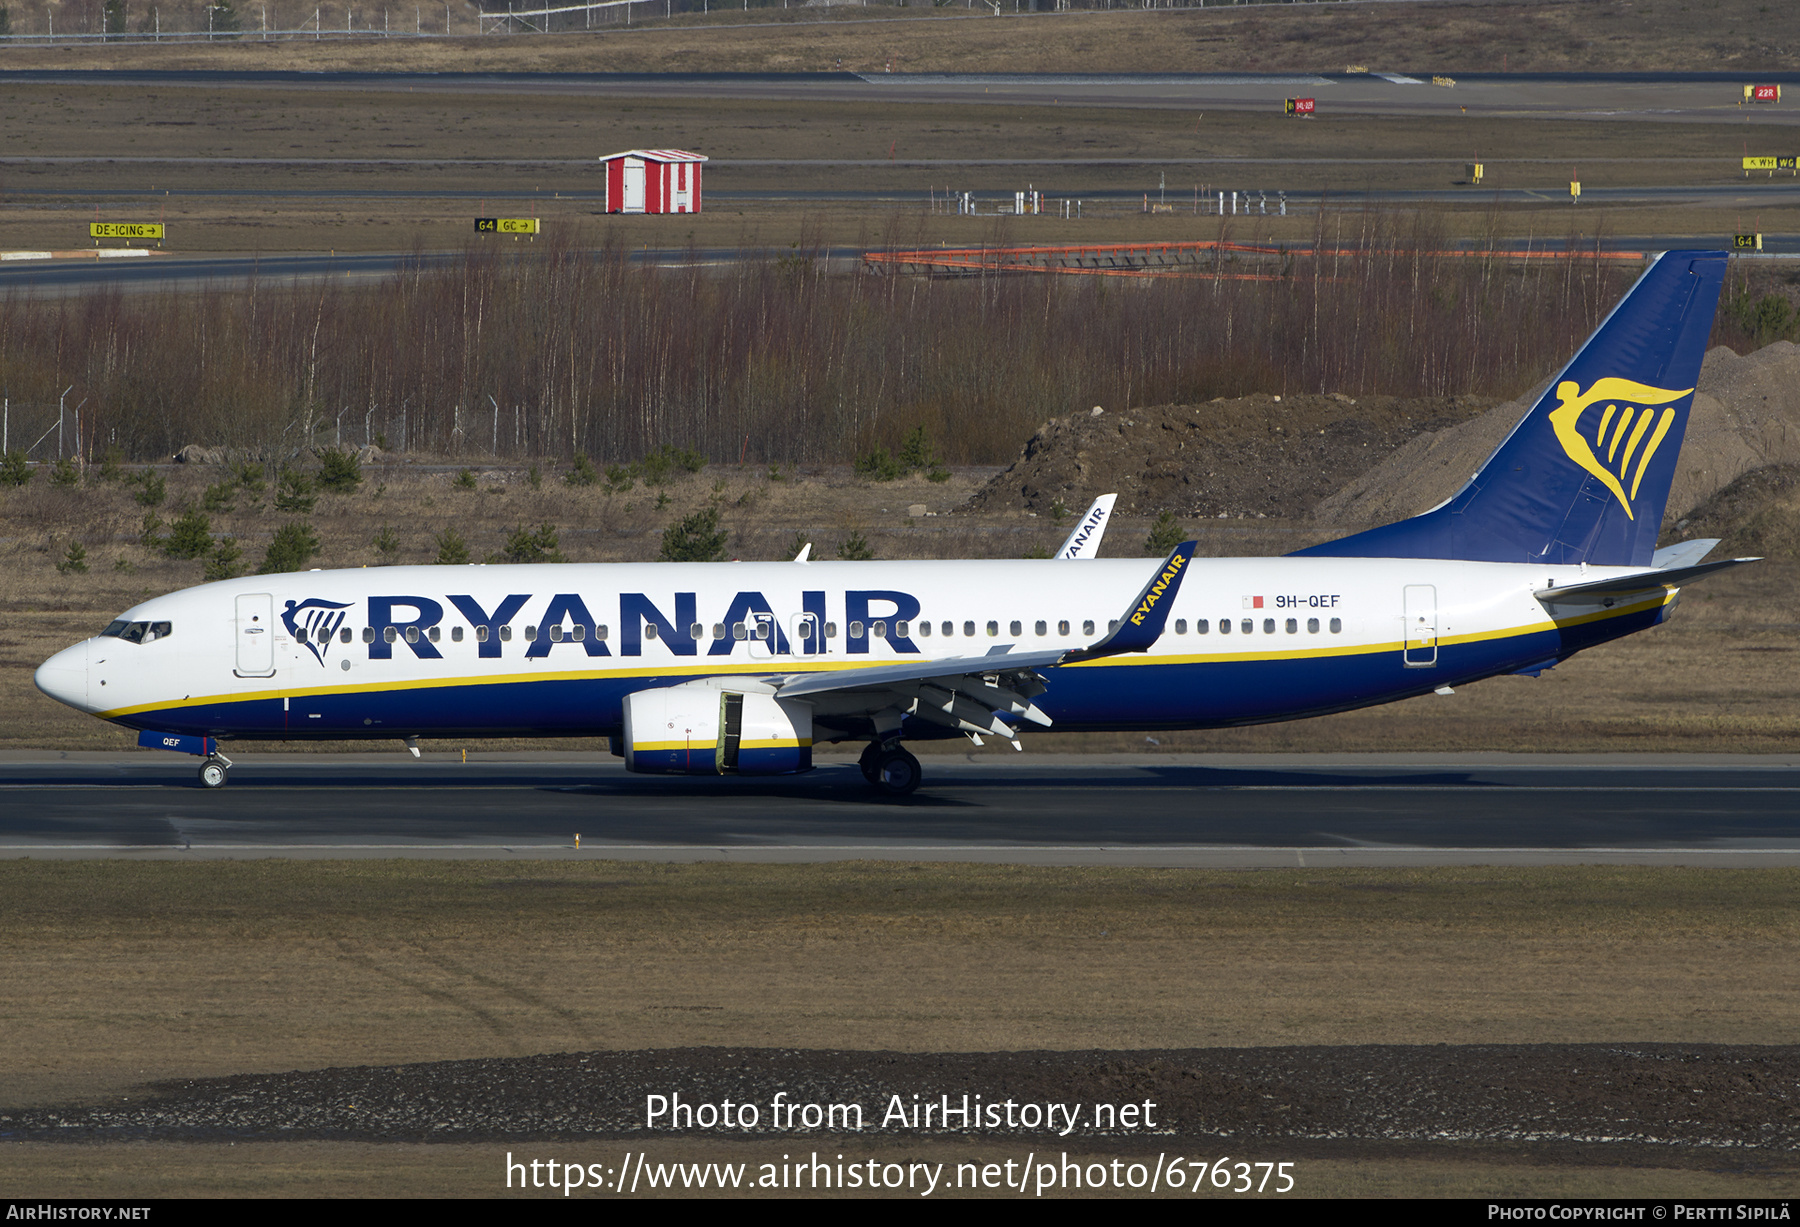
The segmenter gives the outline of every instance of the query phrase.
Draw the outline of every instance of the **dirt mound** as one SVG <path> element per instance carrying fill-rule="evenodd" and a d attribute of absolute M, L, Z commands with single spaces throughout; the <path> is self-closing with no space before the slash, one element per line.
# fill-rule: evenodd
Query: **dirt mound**
<path fill-rule="evenodd" d="M 1082 413 L 1047 421 L 1026 445 L 1018 461 L 988 482 L 966 506 L 983 514 L 1023 508 L 1045 516 L 1058 503 L 1078 514 L 1095 495 L 1118 491 L 1117 513 L 1144 515 L 1165 510 L 1210 517 L 1304 517 L 1319 502 L 1423 433 L 1443 432 L 1481 415 L 1494 401 L 1470 396 L 1410 399 L 1376 396 L 1353 399 L 1339 394 L 1276 396 L 1261 394 L 1197 405 L 1165 405 L 1118 412 Z"/>
<path fill-rule="evenodd" d="M 1667 510 L 1666 523 L 1691 516 L 1699 505 L 1746 472 L 1770 465 L 1800 463 L 1800 347 L 1784 340 L 1742 357 L 1721 346 L 1706 354 Z M 1318 504 L 1312 514 L 1321 523 L 1346 526 L 1390 522 L 1422 512 L 1450 497 L 1476 471 L 1542 393 L 1541 386 L 1525 398 L 1496 407 L 1483 416 L 1415 437 Z"/>
<path fill-rule="evenodd" d="M 1800 464 L 1763 466 L 1742 475 L 1694 509 L 1677 527 L 1681 538 L 1721 538 L 1723 543 L 1713 553 L 1713 557 L 1752 556 L 1793 560 L 1800 559 Z"/>
<path fill-rule="evenodd" d="M 1093 1104 L 1149 1103 L 1159 1139 L 1332 1140 L 1351 1147 L 1373 1143 L 1528 1142 L 1546 1156 L 1571 1145 L 1684 1147 L 1785 1152 L 1800 1144 L 1800 1125 L 1789 1108 L 1800 1085 L 1800 1050 L 1790 1046 L 1631 1043 L 1627 1044 L 1359 1046 L 1048 1052 L 922 1053 L 703 1048 L 551 1054 L 191 1080 L 159 1086 L 118 1104 L 10 1111 L 0 1118 L 9 1139 L 62 1141 L 329 1139 L 433 1142 L 680 1136 L 694 1128 L 645 1125 L 646 1096 L 666 1093 L 674 1078 L 689 1102 L 761 1105 L 756 1120 L 734 1121 L 730 1137 L 846 1136 L 856 1120 L 863 1144 L 956 1134 L 1026 1140 L 1131 1136 L 1116 1111 L 1097 1120 Z M 887 1120 L 886 1106 L 911 1094 L 957 1102 L 971 1092 L 989 1104 L 1031 1104 L 1015 1117 Z M 836 1129 L 778 1121 L 770 1107 L 783 1093 L 792 1104 L 838 1104 Z M 1045 1116 L 1051 1103 L 1063 1108 L 1061 1121 Z"/>

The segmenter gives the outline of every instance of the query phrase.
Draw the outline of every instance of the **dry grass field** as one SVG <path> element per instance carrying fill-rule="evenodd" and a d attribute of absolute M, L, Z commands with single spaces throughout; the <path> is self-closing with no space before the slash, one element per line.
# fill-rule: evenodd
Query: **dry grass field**
<path fill-rule="evenodd" d="M 1212 872 L 854 864 L 805 867 L 564 863 L 254 861 L 247 863 L 0 863 L 0 913 L 9 936 L 0 982 L 8 1039 L 0 1105 L 113 1101 L 148 1082 L 189 1076 L 561 1051 L 702 1045 L 948 1051 L 1380 1043 L 1641 1042 L 1788 1043 L 1800 1018 L 1788 971 L 1796 957 L 1795 872 L 1616 869 Z M 0 1179 L 17 1192 L 90 1191 L 104 1172 L 136 1192 L 491 1191 L 503 1147 L 217 1146 L 51 1147 L 0 1143 Z M 1315 1193 L 1773 1191 L 1789 1174 L 1780 1155 L 1709 1177 L 1691 1154 L 1671 1154 L 1668 1168 L 1537 1169 L 1529 1153 L 1456 1152 L 1316 1168 Z"/>
<path fill-rule="evenodd" d="M 1299 124 L 1275 114 L 1090 107 L 1033 107 L 742 100 L 496 94 L 457 98 L 441 93 L 318 91 L 282 85 L 220 89 L 7 85 L 0 141 L 21 160 L 0 160 L 0 248 L 84 247 L 97 192 L 105 219 L 165 221 L 170 251 L 400 250 L 462 246 L 477 215 L 526 214 L 581 228 L 581 242 L 600 240 L 598 154 L 645 145 L 703 148 L 717 163 L 706 172 L 712 192 L 773 193 L 776 198 L 714 199 L 700 216 L 634 218 L 616 232 L 632 247 L 785 247 L 804 238 L 829 245 L 1156 241 L 1218 237 L 1219 218 L 1140 213 L 1138 203 L 1084 201 L 1081 221 L 1042 216 L 1010 220 L 931 214 L 914 202 L 931 190 L 1009 191 L 1030 185 L 1056 199 L 1125 188 L 1156 194 L 1167 176 L 1169 199 L 1191 208 L 1198 187 L 1249 190 L 1451 189 L 1463 181 L 1465 161 L 1485 159 L 1487 188 L 1542 190 L 1542 204 L 1493 210 L 1493 194 L 1469 187 L 1466 205 L 1445 207 L 1443 225 L 1455 237 L 1491 233 L 1560 243 L 1573 234 L 1729 234 L 1752 223 L 1771 233 L 1800 228 L 1800 209 L 1763 208 L 1748 222 L 1735 204 L 1571 209 L 1565 201 L 1568 166 L 1578 162 L 1587 188 L 1737 182 L 1742 124 L 1545 119 L 1336 116 Z M 906 159 L 992 159 L 1169 159 L 1170 166 L 927 166 Z M 1312 217 L 1232 219 L 1238 239 L 1312 239 Z M 808 200 L 807 193 L 827 180 L 835 190 L 870 192 L 869 204 Z M 827 171 L 792 164 L 812 157 L 871 161 Z M 169 158 L 195 161 L 115 162 L 111 158 Z M 72 164 L 27 158 L 93 158 Z"/>
<path fill-rule="evenodd" d="M 1404 72 L 1742 70 L 1791 67 L 1797 44 L 1778 0 L 1451 0 L 1437 3 L 1283 5 L 990 16 L 883 5 L 719 13 L 660 21 L 638 8 L 631 30 L 620 26 L 588 34 L 439 39 L 259 42 L 252 31 L 239 44 L 10 47 L 8 67 L 242 69 L 275 67 L 319 71 L 860 71 L 1047 72 L 1341 71 L 1351 63 Z M 43 16 L 21 12 L 13 18 L 18 33 L 43 33 Z M 324 28 L 343 28 L 344 4 L 327 2 L 321 9 Z M 457 5 L 452 29 L 473 35 L 474 11 Z M 370 20 L 370 8 L 357 6 L 358 21 Z"/>

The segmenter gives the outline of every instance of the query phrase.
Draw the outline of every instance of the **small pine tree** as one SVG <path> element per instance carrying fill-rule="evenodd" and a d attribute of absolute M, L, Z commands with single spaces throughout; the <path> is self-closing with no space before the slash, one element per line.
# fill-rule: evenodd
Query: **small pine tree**
<path fill-rule="evenodd" d="M 884 446 L 878 445 L 870 451 L 856 458 L 853 464 L 853 471 L 859 477 L 879 482 L 891 481 L 903 476 L 907 470 Z"/>
<path fill-rule="evenodd" d="M 275 499 L 276 510 L 287 513 L 307 514 L 312 512 L 316 504 L 316 497 L 311 480 L 303 474 L 291 471 L 283 475 L 278 487 Z"/>
<path fill-rule="evenodd" d="M 56 568 L 61 574 L 88 573 L 87 554 L 84 546 L 79 541 L 73 541 L 68 547 L 63 560 L 56 564 Z"/>
<path fill-rule="evenodd" d="M 321 464 L 318 477 L 319 489 L 338 494 L 352 494 L 362 483 L 359 460 L 356 453 L 347 451 L 323 451 L 319 457 Z"/>
<path fill-rule="evenodd" d="M 104 32 L 109 35 L 126 33 L 127 27 L 126 0 L 105 0 L 104 9 Z"/>
<path fill-rule="evenodd" d="M 558 533 L 553 525 L 546 523 L 534 530 L 517 527 L 509 536 L 506 548 L 495 560 L 502 562 L 517 564 L 559 563 L 567 561 L 559 549 Z"/>
<path fill-rule="evenodd" d="M 435 543 L 438 547 L 438 553 L 435 561 L 436 565 L 467 565 L 471 560 L 470 550 L 464 538 L 453 528 L 449 528 L 434 536 Z"/>
<path fill-rule="evenodd" d="M 372 544 L 380 556 L 382 565 L 392 565 L 397 559 L 400 546 L 400 541 L 396 532 L 391 526 L 384 526 L 373 540 Z"/>
<path fill-rule="evenodd" d="M 694 513 L 664 531 L 658 560 L 673 562 L 717 562 L 725 560 L 729 533 L 720 526 L 720 512 L 714 505 Z"/>
<path fill-rule="evenodd" d="M 205 563 L 203 577 L 206 582 L 214 582 L 233 578 L 241 573 L 242 550 L 233 536 L 223 536 L 217 540 Z"/>
<path fill-rule="evenodd" d="M 478 485 L 474 471 L 469 468 L 463 468 L 453 480 L 452 484 L 455 489 L 464 490 L 476 490 Z"/>
<path fill-rule="evenodd" d="M 65 457 L 58 459 L 52 467 L 50 481 L 53 486 L 61 488 L 72 488 L 79 484 L 80 473 L 78 468 L 72 459 Z"/>
<path fill-rule="evenodd" d="M 171 533 L 162 543 L 163 553 L 173 559 L 197 559 L 211 552 L 214 544 L 211 535 L 209 518 L 199 509 L 190 507 L 171 526 Z"/>
<path fill-rule="evenodd" d="M 1171 511 L 1164 510 L 1157 518 L 1145 540 L 1143 553 L 1147 556 L 1163 557 L 1167 555 L 1178 545 L 1187 539 L 1186 528 L 1179 524 Z"/>
<path fill-rule="evenodd" d="M 296 521 L 285 524 L 276 532 L 257 573 L 262 574 L 293 572 L 305 569 L 308 562 L 320 552 L 320 541 L 311 526 L 303 522 Z"/>
<path fill-rule="evenodd" d="M 233 481 L 228 480 L 206 486 L 202 500 L 202 508 L 209 513 L 228 513 L 234 509 L 237 486 Z"/>
<path fill-rule="evenodd" d="M 840 559 L 854 561 L 865 561 L 874 559 L 873 550 L 863 533 L 859 530 L 854 532 L 838 546 L 837 555 Z"/>
<path fill-rule="evenodd" d="M 20 449 L 14 449 L 5 453 L 4 457 L 0 457 L 0 485 L 23 486 L 31 482 L 32 472 L 26 452 Z"/>
<path fill-rule="evenodd" d="M 586 455 L 577 453 L 571 471 L 563 476 L 565 483 L 573 487 L 585 487 L 595 485 L 599 479 L 599 475 L 592 462 Z"/>
<path fill-rule="evenodd" d="M 138 486 L 134 494 L 135 501 L 144 507 L 156 507 L 161 505 L 166 497 L 166 480 L 160 475 L 148 470 L 142 470 L 128 479 L 128 483 Z"/>
<path fill-rule="evenodd" d="M 107 449 L 103 455 L 98 473 L 101 480 L 110 483 L 122 479 L 124 454 L 121 448 L 114 446 Z"/>

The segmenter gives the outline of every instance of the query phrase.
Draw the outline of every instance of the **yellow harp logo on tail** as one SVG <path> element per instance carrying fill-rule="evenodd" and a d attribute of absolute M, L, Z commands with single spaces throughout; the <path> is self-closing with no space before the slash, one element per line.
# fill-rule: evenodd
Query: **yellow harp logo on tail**
<path fill-rule="evenodd" d="M 1573 380 L 1560 383 L 1555 391 L 1561 403 L 1548 417 L 1567 456 L 1606 485 L 1619 500 L 1629 518 L 1635 519 L 1631 504 L 1649 464 L 1674 421 L 1676 411 L 1671 404 L 1694 391 L 1662 389 L 1619 378 L 1608 377 L 1596 380 L 1584 394 Z M 1580 420 L 1587 409 L 1605 404 L 1590 432 L 1583 430 Z M 1629 495 L 1622 483 L 1630 475 Z"/>

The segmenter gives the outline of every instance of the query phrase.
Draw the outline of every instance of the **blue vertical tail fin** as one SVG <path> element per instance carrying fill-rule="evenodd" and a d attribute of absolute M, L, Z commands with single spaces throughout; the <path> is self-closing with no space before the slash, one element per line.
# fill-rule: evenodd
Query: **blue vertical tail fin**
<path fill-rule="evenodd" d="M 1417 517 L 1295 552 L 1303 556 L 1431 558 L 1479 561 L 1648 566 L 1655 546 L 1725 273 L 1726 257 L 1722 252 L 1672 251 L 1659 256 L 1475 476 L 1449 501 Z"/>

